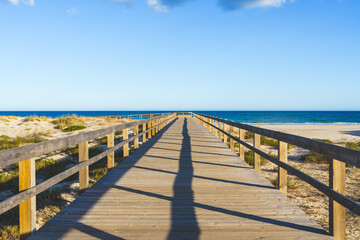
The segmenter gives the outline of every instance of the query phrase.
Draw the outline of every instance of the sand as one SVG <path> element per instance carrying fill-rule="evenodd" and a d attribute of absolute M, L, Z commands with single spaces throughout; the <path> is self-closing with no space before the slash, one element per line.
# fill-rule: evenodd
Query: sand
<path fill-rule="evenodd" d="M 309 138 L 328 139 L 334 142 L 360 142 L 360 125 L 341 125 L 325 124 L 323 125 L 254 125 L 256 126 L 277 131 L 284 132 Z"/>

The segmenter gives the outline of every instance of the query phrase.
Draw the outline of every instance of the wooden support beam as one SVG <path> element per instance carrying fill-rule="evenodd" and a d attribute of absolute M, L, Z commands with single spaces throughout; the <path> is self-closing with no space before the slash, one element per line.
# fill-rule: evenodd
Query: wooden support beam
<path fill-rule="evenodd" d="M 330 227 L 329 231 L 331 235 L 333 235 L 336 240 L 345 240 L 346 230 L 345 232 L 346 222 L 346 215 L 345 208 L 330 197 L 329 200 L 329 227 Z M 345 195 L 345 163 L 334 159 L 330 161 L 329 172 L 329 186 L 336 191 L 344 195 Z"/>
<path fill-rule="evenodd" d="M 240 144 L 239 147 L 239 155 L 241 159 L 245 159 L 245 149 L 244 145 Z M 244 130 L 239 128 L 239 138 L 241 141 L 245 141 L 245 132 Z"/>
<path fill-rule="evenodd" d="M 152 131 L 150 131 L 152 130 L 148 131 L 148 139 L 151 139 L 152 135 Z M 151 127 L 151 122 L 146 123 L 148 124 L 148 129 L 152 128 Z"/>
<path fill-rule="evenodd" d="M 136 150 L 139 146 L 139 138 L 138 137 L 134 139 L 134 147 Z M 134 127 L 134 136 L 137 135 L 138 135 L 139 131 L 138 125 L 137 125 L 135 126 Z"/>
<path fill-rule="evenodd" d="M 36 197 L 31 197 L 31 198 L 19 204 L 19 215 L 20 239 L 25 239 L 34 233 L 36 229 Z M 35 159 L 28 159 L 19 162 L 19 192 L 23 191 L 35 186 L 36 184 L 35 161 Z"/>
<path fill-rule="evenodd" d="M 89 187 L 89 166 L 87 166 L 80 170 L 79 171 L 79 188 L 81 192 L 85 190 Z M 89 152 L 88 141 L 86 141 L 84 142 L 79 144 L 79 162 L 81 162 L 89 159 Z"/>
<path fill-rule="evenodd" d="M 115 163 L 114 165 L 115 153 L 113 152 L 111 153 L 107 156 L 107 166 L 108 170 L 109 170 L 114 167 Z M 114 146 L 114 133 L 112 133 L 107 135 L 107 147 L 108 149 Z"/>
<path fill-rule="evenodd" d="M 260 172 L 260 155 L 259 155 L 254 152 L 254 169 L 259 172 Z M 260 135 L 255 133 L 254 132 L 254 137 L 253 142 L 254 140 L 253 144 L 255 148 L 260 149 Z"/>
<path fill-rule="evenodd" d="M 278 166 L 278 188 L 283 194 L 287 195 L 287 171 L 284 169 Z M 278 152 L 278 159 L 282 162 L 286 163 L 288 162 L 287 151 L 287 143 L 285 142 L 279 141 Z"/>
<path fill-rule="evenodd" d="M 144 144 L 146 141 L 146 133 L 145 135 L 144 133 L 143 137 L 142 141 L 143 139 L 142 143 Z M 146 123 L 144 123 L 143 126 L 143 131 L 146 131 Z"/>
<path fill-rule="evenodd" d="M 123 147 L 123 156 L 124 158 L 128 156 L 129 156 L 129 143 L 126 143 Z M 123 141 L 127 140 L 128 138 L 128 128 L 124 128 L 126 129 L 123 129 Z"/>
<path fill-rule="evenodd" d="M 233 152 L 234 150 L 235 152 L 234 141 L 231 137 L 230 140 L 230 148 Z M 232 126 L 230 126 L 230 133 L 232 137 L 234 134 L 234 127 Z"/>

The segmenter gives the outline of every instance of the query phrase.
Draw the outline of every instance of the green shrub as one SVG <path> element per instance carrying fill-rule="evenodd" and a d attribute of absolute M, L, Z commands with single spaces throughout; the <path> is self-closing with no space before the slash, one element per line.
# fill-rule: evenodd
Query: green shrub
<path fill-rule="evenodd" d="M 248 151 L 246 152 L 245 153 L 245 160 L 244 158 L 245 162 L 246 162 L 250 165 L 253 166 L 254 164 L 254 152 L 252 151 Z M 260 160 L 260 165 L 262 166 L 266 164 L 267 160 L 265 158 L 261 157 Z"/>
<path fill-rule="evenodd" d="M 35 115 L 34 116 L 30 116 L 25 118 L 23 121 L 24 122 L 40 121 L 38 122 L 42 121 L 47 121 L 48 118 L 44 116 L 41 116 L 39 117 Z"/>
<path fill-rule="evenodd" d="M 332 158 L 325 157 L 325 156 L 318 153 L 312 152 L 306 154 L 301 156 L 301 160 L 306 163 L 313 163 L 318 164 L 329 163 L 331 159 Z"/>
<path fill-rule="evenodd" d="M 86 126 L 82 125 L 72 125 L 74 126 L 70 126 L 62 130 L 64 132 L 70 132 L 75 131 L 82 130 L 86 128 Z"/>
<path fill-rule="evenodd" d="M 297 187 L 297 183 L 288 179 L 287 182 L 287 187 L 290 189 L 296 189 Z M 277 189 L 278 187 L 278 178 L 274 178 L 269 181 L 272 183 Z"/>
<path fill-rule="evenodd" d="M 84 121 L 79 117 L 76 115 L 72 115 L 70 116 L 64 116 L 56 119 L 51 122 L 52 124 L 56 125 L 55 128 L 58 129 L 62 129 L 66 127 L 77 125 L 84 125 Z"/>

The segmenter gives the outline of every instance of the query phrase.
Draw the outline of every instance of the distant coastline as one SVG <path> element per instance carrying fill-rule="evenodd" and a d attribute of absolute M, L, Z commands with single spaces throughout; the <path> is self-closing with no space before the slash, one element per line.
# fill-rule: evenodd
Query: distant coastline
<path fill-rule="evenodd" d="M 360 125 L 360 111 L 195 111 L 197 112 L 237 122 L 241 122 L 249 124 L 262 125 L 341 125 Z M 163 112 L 170 112 L 168 111 L 0 111 L 0 116 L 9 116 L 9 115 L 22 117 L 33 116 L 43 116 L 55 118 L 67 115 L 75 114 L 79 116 L 91 117 L 117 115 L 124 115 L 141 114 Z"/>

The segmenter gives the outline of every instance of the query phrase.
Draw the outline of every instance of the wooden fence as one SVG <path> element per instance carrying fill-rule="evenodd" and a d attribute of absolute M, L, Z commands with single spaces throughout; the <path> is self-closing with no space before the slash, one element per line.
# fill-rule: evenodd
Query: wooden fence
<path fill-rule="evenodd" d="M 339 240 L 345 239 L 345 207 L 360 216 L 360 204 L 345 196 L 345 163 L 360 168 L 360 151 L 355 150 L 303 137 L 271 130 L 226 120 L 220 118 L 194 113 L 194 117 L 198 119 L 205 127 L 215 135 L 227 143 L 230 137 L 230 148 L 235 152 L 234 141 L 239 142 L 239 155 L 243 160 L 245 156 L 245 147 L 254 152 L 254 169 L 260 172 L 260 157 L 267 159 L 278 166 L 278 189 L 285 194 L 287 193 L 287 172 L 289 172 L 317 189 L 324 194 L 329 197 L 329 223 L 330 229 L 329 233 Z M 287 163 L 287 144 L 292 144 L 297 146 L 323 155 L 331 159 L 329 163 L 329 186 L 321 182 L 288 164 Z M 260 136 L 263 136 L 278 140 L 278 159 L 260 150 Z M 254 136 L 252 145 L 245 142 L 245 131 L 253 132 Z M 234 128 L 239 129 L 239 136 L 234 136 Z"/>
<path fill-rule="evenodd" d="M 143 143 L 154 135 L 177 117 L 174 113 L 166 113 L 159 116 L 128 123 L 118 125 L 102 129 L 81 133 L 75 135 L 24 146 L 2 151 L 0 151 L 0 168 L 7 166 L 11 164 L 19 163 L 19 193 L 5 200 L 0 203 L 0 214 L 1 214 L 19 205 L 20 238 L 24 239 L 36 230 L 36 195 L 46 190 L 76 173 L 79 172 L 79 180 L 80 190 L 82 191 L 89 187 L 89 166 L 94 163 L 106 157 L 108 169 L 114 168 L 114 152 L 122 147 L 124 157 L 129 156 L 129 143 L 134 141 L 134 148 L 138 148 L 139 141 L 139 137 L 143 136 Z M 45 154 L 64 149 L 78 144 L 79 150 L 79 163 L 76 165 L 60 173 L 37 185 L 36 184 L 35 158 Z M 95 139 L 107 136 L 107 150 L 89 159 L 89 141 Z M 123 129 L 123 140 L 114 146 L 114 133 Z M 129 138 L 128 128 L 133 128 L 134 132 L 133 136 Z M 139 125 L 142 125 L 143 132 L 139 133 Z"/>

